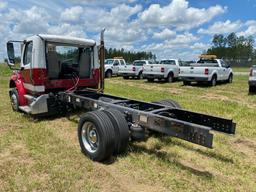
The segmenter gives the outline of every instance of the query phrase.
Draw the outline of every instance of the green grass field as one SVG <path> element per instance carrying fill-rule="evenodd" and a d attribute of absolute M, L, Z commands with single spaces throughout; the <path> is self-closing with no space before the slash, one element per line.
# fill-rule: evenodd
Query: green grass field
<path fill-rule="evenodd" d="M 16 113 L 11 110 L 8 94 L 8 82 L 10 72 L 5 65 L 0 65 L 0 179 L 0 191 L 256 191 L 256 95 L 248 95 L 247 75 L 235 76 L 233 84 L 222 84 L 215 87 L 193 86 L 182 86 L 182 82 L 166 83 L 149 83 L 144 80 L 124 80 L 118 77 L 106 80 L 106 93 L 146 101 L 154 101 L 164 99 L 175 99 L 186 109 L 233 119 L 237 124 L 237 132 L 235 136 L 214 133 L 214 149 L 209 149 L 174 138 L 161 136 L 149 138 L 146 142 L 130 144 L 127 153 L 117 157 L 112 164 L 104 164 L 93 162 L 81 153 L 78 143 L 76 130 L 78 117 L 74 115 L 59 118 L 38 120 L 21 113 Z"/>

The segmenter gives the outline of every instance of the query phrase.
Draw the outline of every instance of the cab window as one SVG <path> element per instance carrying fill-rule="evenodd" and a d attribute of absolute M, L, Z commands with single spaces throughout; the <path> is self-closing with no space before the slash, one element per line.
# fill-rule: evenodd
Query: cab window
<path fill-rule="evenodd" d="M 125 65 L 124 61 L 122 60 L 120 60 L 121 65 Z"/>
<path fill-rule="evenodd" d="M 174 65 L 176 64 L 175 61 L 176 60 L 161 60 L 160 64 Z"/>
<path fill-rule="evenodd" d="M 115 66 L 119 65 L 119 61 L 117 60 L 115 60 L 113 64 Z"/>
<path fill-rule="evenodd" d="M 221 66 L 223 67 L 227 67 L 228 66 L 222 59 L 221 61 Z"/>
<path fill-rule="evenodd" d="M 27 44 L 26 45 L 24 54 L 23 63 L 25 65 L 31 64 L 32 60 L 32 52 L 33 44 L 34 43 L 30 42 Z"/>

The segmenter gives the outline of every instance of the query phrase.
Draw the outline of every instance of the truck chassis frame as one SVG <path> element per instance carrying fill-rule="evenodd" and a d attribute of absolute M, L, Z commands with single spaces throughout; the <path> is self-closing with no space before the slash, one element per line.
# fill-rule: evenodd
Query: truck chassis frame
<path fill-rule="evenodd" d="M 212 148 L 213 140 L 213 134 L 209 131 L 216 131 L 228 134 L 235 134 L 236 124 L 229 120 L 223 118 L 197 113 L 186 110 L 174 108 L 160 104 L 150 103 L 128 99 L 96 92 L 97 91 L 85 90 L 82 91 L 68 92 L 62 92 L 58 94 L 60 101 L 75 108 L 82 108 L 88 111 L 114 109 L 121 112 L 124 116 L 129 126 L 138 126 L 146 130 L 154 131 L 179 138 L 205 147 Z"/>

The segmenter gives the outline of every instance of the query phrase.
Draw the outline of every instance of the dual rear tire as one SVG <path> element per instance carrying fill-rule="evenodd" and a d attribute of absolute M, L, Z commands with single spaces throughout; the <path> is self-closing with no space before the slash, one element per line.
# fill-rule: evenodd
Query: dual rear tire
<path fill-rule="evenodd" d="M 114 154 L 119 154 L 123 152 L 127 149 L 129 138 L 129 130 L 127 122 L 125 118 L 121 112 L 111 109 L 107 109 L 109 110 L 96 111 L 85 113 L 80 119 L 78 126 L 78 138 L 82 153 L 83 153 L 91 159 L 95 161 L 99 161 L 100 162 L 108 159 Z"/>

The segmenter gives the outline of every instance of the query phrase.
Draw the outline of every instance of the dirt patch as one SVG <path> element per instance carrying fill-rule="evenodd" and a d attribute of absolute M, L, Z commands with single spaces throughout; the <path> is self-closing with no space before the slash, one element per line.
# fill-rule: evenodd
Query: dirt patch
<path fill-rule="evenodd" d="M 95 181 L 97 181 L 97 182 L 101 189 L 101 191 L 124 191 L 135 192 L 139 191 L 144 192 L 153 191 L 151 192 L 164 191 L 169 191 L 157 184 L 151 185 L 148 181 L 148 183 L 143 180 L 143 182 L 140 180 L 142 179 L 140 173 L 139 175 L 139 171 L 135 173 L 125 173 L 121 171 L 120 170 L 116 165 L 108 165 L 98 164 L 96 169 L 98 173 L 96 176 Z M 100 180 L 97 178 L 101 178 L 99 184 L 98 181 L 96 180 Z"/>
<path fill-rule="evenodd" d="M 234 142 L 236 146 L 237 144 L 238 148 L 239 146 L 241 147 L 245 147 L 250 149 L 254 151 L 255 153 L 256 151 L 256 142 L 248 139 L 239 139 Z"/>
<path fill-rule="evenodd" d="M 12 145 L 7 148 L 4 149 L 0 154 L 0 166 L 3 166 L 9 162 L 13 163 L 16 162 L 22 164 L 32 164 L 33 162 L 32 158 L 30 157 L 29 153 L 24 144 L 17 144 L 17 143 Z"/>
<path fill-rule="evenodd" d="M 242 138 L 238 139 L 234 142 L 234 148 L 241 153 L 245 155 L 249 158 L 253 157 L 254 158 L 256 154 L 256 142 L 248 139 L 240 139 Z"/>
<path fill-rule="evenodd" d="M 211 99 L 209 100 L 214 99 L 215 99 L 223 101 L 230 101 L 230 98 L 226 96 L 222 95 L 218 95 L 210 93 L 207 93 L 202 96 L 201 97 L 201 98 L 206 99 Z"/>

